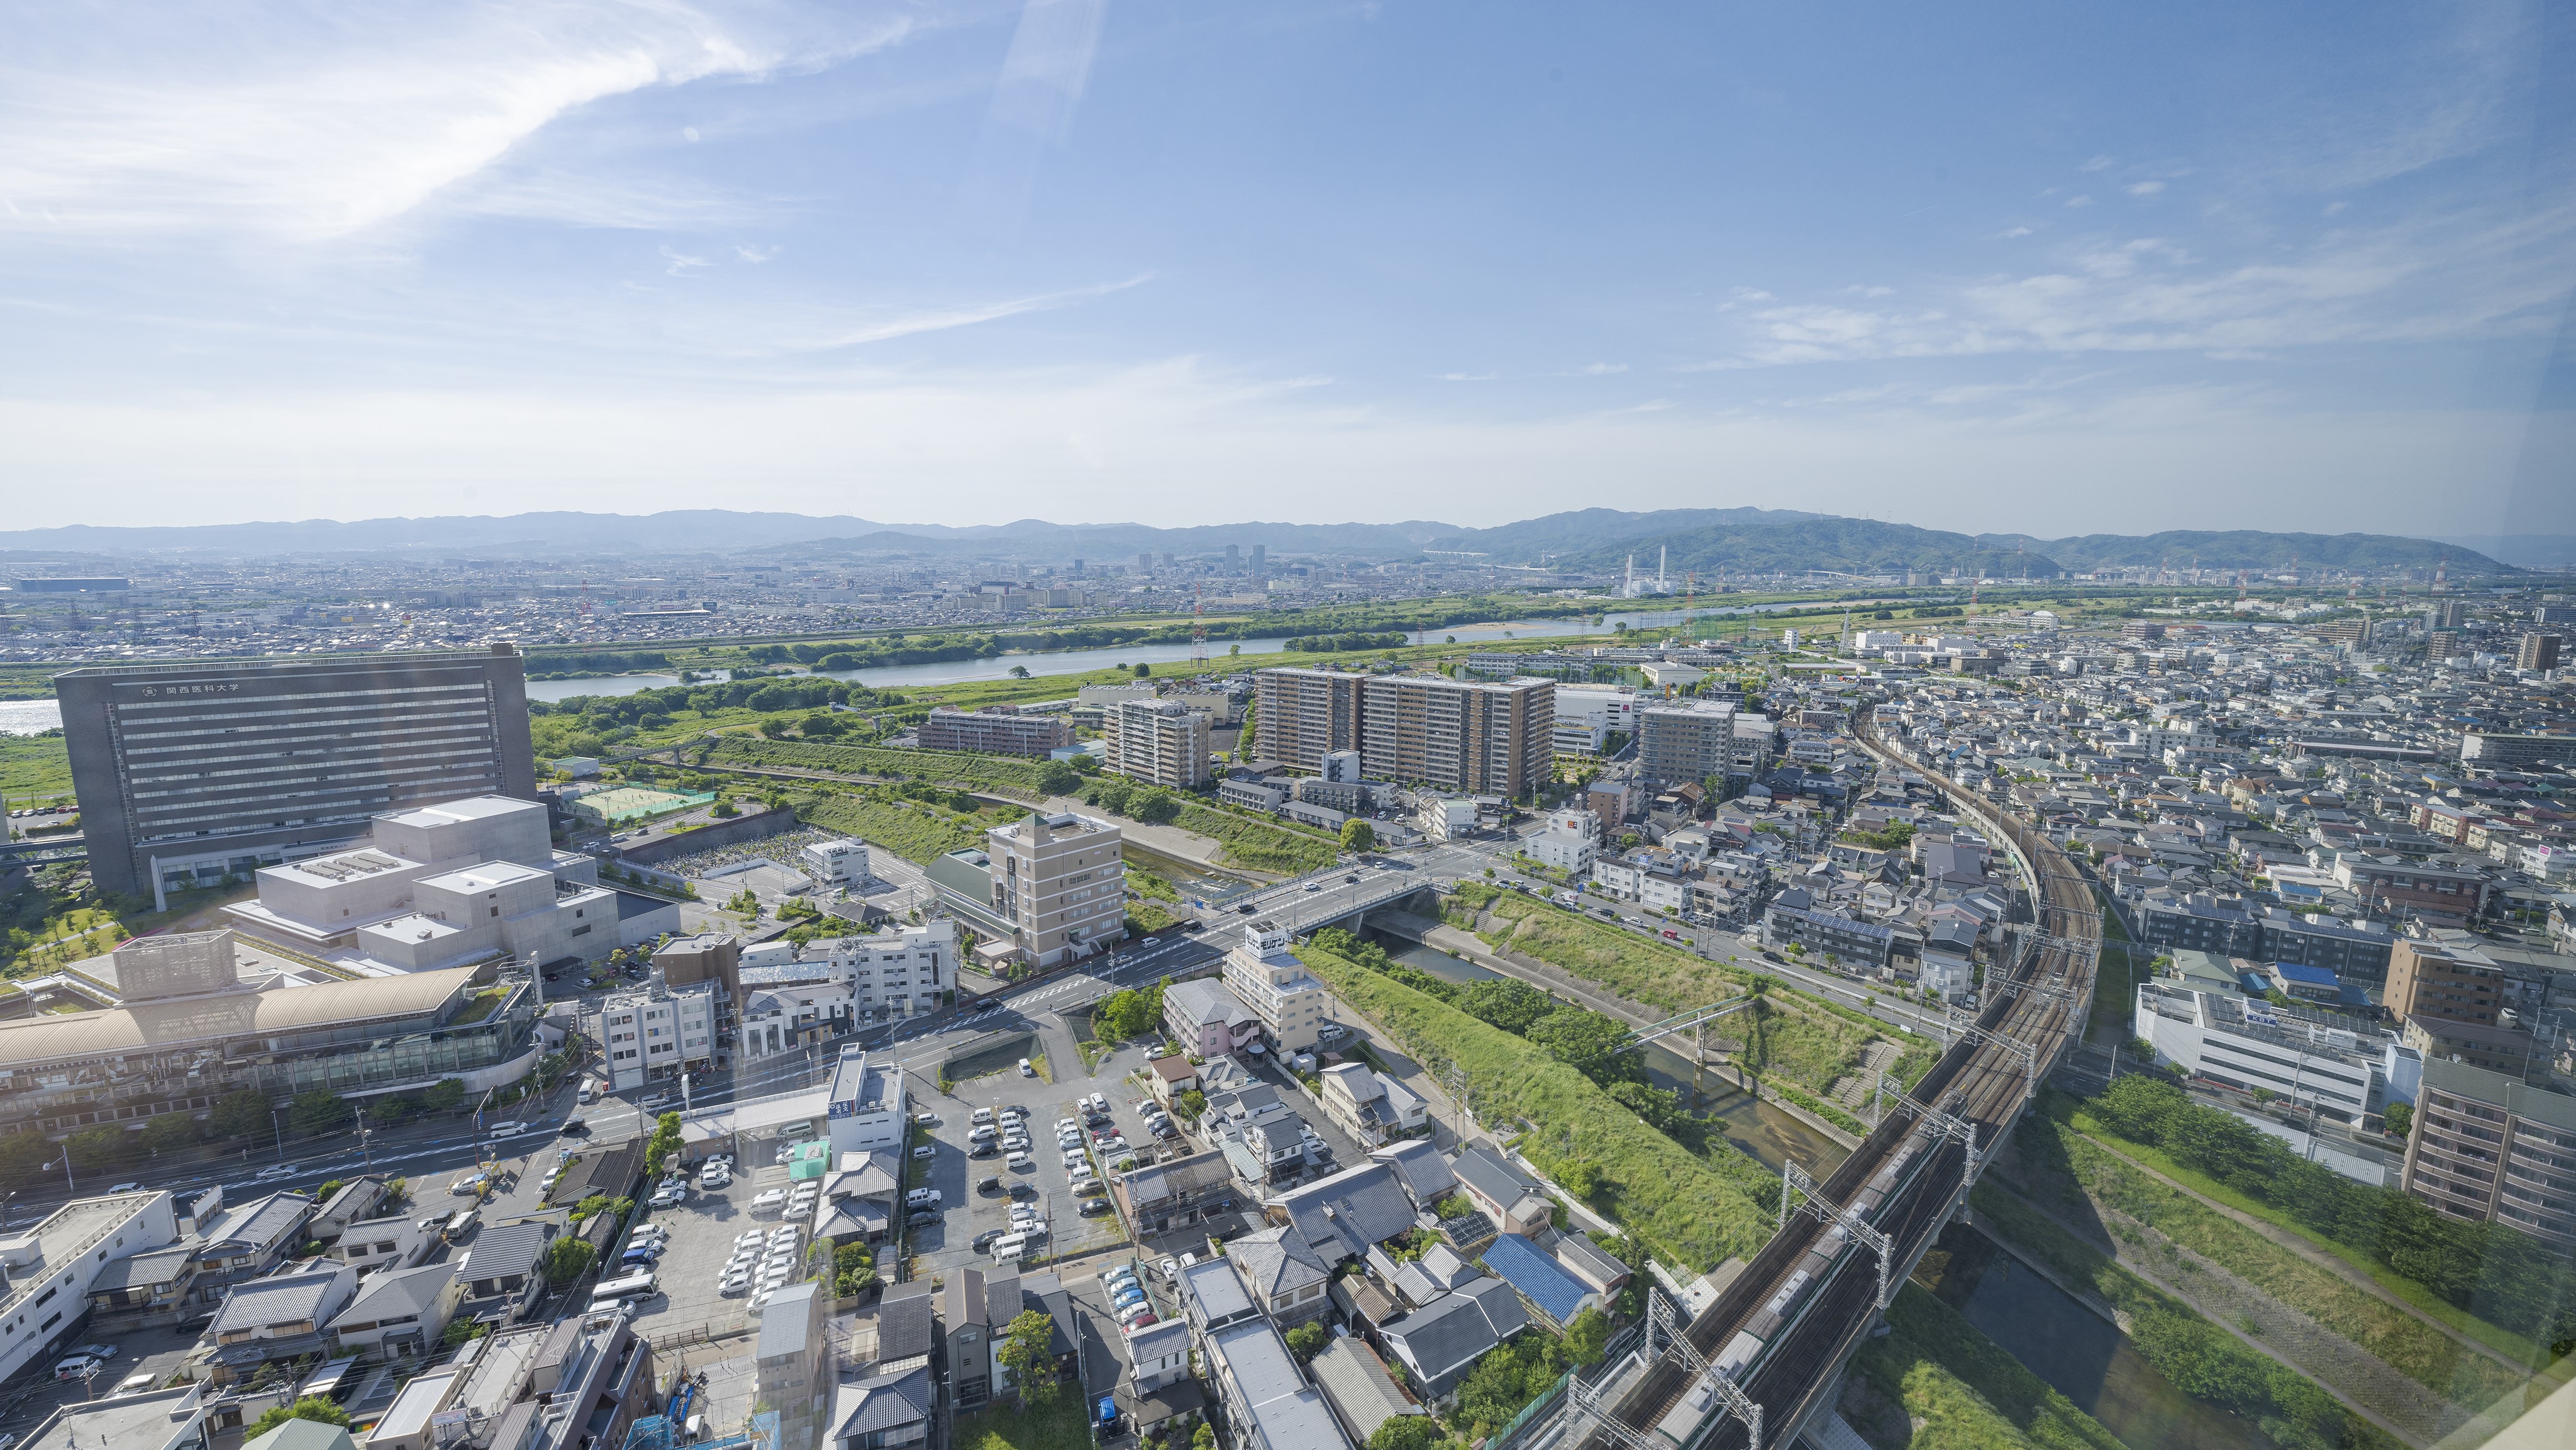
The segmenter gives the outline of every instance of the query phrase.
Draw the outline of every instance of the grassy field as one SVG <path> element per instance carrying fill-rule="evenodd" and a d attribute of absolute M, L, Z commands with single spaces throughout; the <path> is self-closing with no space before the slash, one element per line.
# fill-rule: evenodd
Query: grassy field
<path fill-rule="evenodd" d="M 39 736 L 0 735 L 0 801 L 6 801 L 13 808 L 37 801 L 71 795 L 72 787 L 65 741 L 59 733 Z"/>
<path fill-rule="evenodd" d="M 1015 818 L 1020 813 L 997 807 L 968 815 L 930 803 L 883 797 L 863 790 L 821 792 L 791 796 L 800 821 L 856 837 L 918 864 L 963 847 L 981 845 L 985 830 Z"/>
<path fill-rule="evenodd" d="M 1579 1072 L 1548 1055 L 1542 1048 L 1338 956 L 1310 946 L 1300 955 L 1337 996 L 1384 1029 L 1402 1049 L 1434 1073 L 1463 1072 L 1468 1104 L 1480 1121 L 1498 1128 L 1525 1120 L 1531 1128 L 1519 1145 L 1530 1160 L 1559 1181 L 1580 1164 L 1598 1172 L 1600 1188 L 1593 1202 L 1663 1261 L 1706 1271 L 1731 1256 L 1749 1256 L 1771 1235 L 1775 1182 L 1762 1166 L 1715 1138 L 1707 1156 L 1696 1156 L 1645 1123 Z"/>
<path fill-rule="evenodd" d="M 2122 1156 L 2205 1197 L 2294 1234 L 2357 1269 L 2427 1316 L 2525 1365 L 2546 1363 L 2545 1347 L 2527 1337 L 2492 1323 L 2448 1302 L 2417 1281 L 2394 1272 L 2368 1252 L 2319 1233 L 2274 1206 L 2249 1197 L 2175 1160 L 2153 1147 L 2124 1139 L 2079 1110 L 2072 1100 L 2052 1090 L 2045 1095 L 2043 1111 L 2100 1150 Z"/>
<path fill-rule="evenodd" d="M 1933 1294 L 1910 1282 L 1900 1290 L 1887 1315 L 1889 1337 L 1866 1342 L 1854 1358 L 1841 1405 L 1849 1422 L 1875 1450 L 2129 1450 L 2115 1435 L 2040 1379 Z"/>
<path fill-rule="evenodd" d="M 952 1450 L 1090 1450 L 1091 1443 L 1082 1394 L 1069 1390 L 1058 1392 L 1045 1407 L 1032 1412 L 1003 1404 L 956 1420 L 951 1432 Z"/>
<path fill-rule="evenodd" d="M 1338 845 L 1332 840 L 1285 827 L 1254 820 L 1193 801 L 1185 802 L 1173 824 L 1178 828 L 1214 838 L 1224 844 L 1226 861 L 1249 870 L 1295 875 L 1329 866 L 1338 858 Z"/>
<path fill-rule="evenodd" d="M 1987 1225 L 2052 1267 L 2069 1282 L 2092 1290 L 2127 1316 L 2131 1345 L 2182 1393 L 2259 1421 L 2268 1436 L 2291 1450 L 2337 1445 L 2349 1450 L 2398 1450 L 2399 1442 L 2358 1413 L 2347 1409 L 2306 1377 L 2244 1345 L 2192 1309 L 2078 1240 L 1994 1183 L 1981 1183 L 1971 1198 Z"/>
<path fill-rule="evenodd" d="M 1743 994 L 1759 975 L 1753 969 L 1710 960 L 1520 894 L 1468 881 L 1452 899 L 1452 925 L 1469 925 L 1464 908 L 1481 904 L 1507 926 L 1490 926 L 1478 935 L 1496 949 L 1511 949 L 1599 984 L 1632 1001 L 1676 1013 Z M 1916 1081 L 1937 1057 L 1938 1046 L 1922 1038 L 1895 1034 L 1872 1018 L 1776 985 L 1755 1016 L 1732 1019 L 1718 1029 L 1726 1036 L 1745 1036 L 1753 1062 L 1764 1072 L 1787 1075 L 1819 1094 L 1855 1065 L 1870 1041 L 1889 1036 L 1905 1049 L 1894 1071 L 1904 1082 Z"/>
<path fill-rule="evenodd" d="M 720 742 L 709 757 L 712 762 L 811 769 L 892 779 L 914 779 L 1010 796 L 1034 802 L 1041 798 L 1037 780 L 1041 763 L 1010 756 L 770 740 L 754 736 L 736 736 Z"/>
<path fill-rule="evenodd" d="M 2122 1044 L 2134 1038 L 2135 981 L 2152 949 L 2133 962 L 2131 940 L 2116 910 L 2102 909 L 2103 943 L 2097 962 L 2098 977 L 2087 1026 L 2087 1041 L 2105 1044 Z"/>
<path fill-rule="evenodd" d="M 2462 1346 L 2430 1325 L 2255 1231 L 2145 1174 L 2071 1126 L 2042 1114 L 2028 1120 L 2016 1145 L 2033 1194 L 2073 1191 L 2148 1227 L 2290 1305 L 2430 1389 L 2462 1405 L 2481 1409 L 2520 1386 L 2526 1375 Z"/>

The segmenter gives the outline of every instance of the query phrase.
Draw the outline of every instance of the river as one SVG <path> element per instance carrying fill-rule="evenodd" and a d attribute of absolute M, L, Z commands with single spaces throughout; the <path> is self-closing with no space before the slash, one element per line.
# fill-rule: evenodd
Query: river
<path fill-rule="evenodd" d="M 1189 661 L 1193 646 L 1186 642 L 1007 654 L 992 658 L 818 673 L 830 678 L 881 687 L 923 687 L 1007 678 L 1014 667 L 1027 667 L 1037 674 L 1069 674 L 1137 664 L 1164 665 Z M 1491 644 L 1517 639 L 1610 635 L 1623 623 L 1633 629 L 1653 629 L 1679 623 L 1685 618 L 1712 618 L 1830 607 L 1792 601 L 1758 605 L 1609 613 L 1592 622 L 1572 618 L 1486 622 L 1422 631 L 1422 639 Z M 677 675 L 646 673 L 528 681 L 528 699 L 550 703 L 576 697 L 618 697 L 681 684 Z M 0 702 L 0 734 L 34 734 L 60 725 L 59 707 L 53 700 Z M 1285 637 L 1210 641 L 1211 663 L 1223 663 L 1234 646 L 1246 657 L 1283 653 Z M 1853 601 L 1853 608 L 1870 607 L 1885 601 Z"/>
<path fill-rule="evenodd" d="M 2183 1394 L 2136 1351 L 2118 1329 L 1972 1228 L 1953 1221 L 1915 1274 L 1989 1338 L 2129 1446 L 2171 1450 L 2274 1450 L 2256 1423 Z"/>
<path fill-rule="evenodd" d="M 1848 1157 L 1848 1151 L 1773 1104 L 1755 1099 L 1712 1073 L 1701 1074 L 1694 1115 L 1721 1125 L 1728 1143 L 1776 1172 L 1791 1158 L 1821 1180 Z M 1500 974 L 1419 943 L 1370 930 L 1366 936 L 1400 962 L 1447 980 L 1461 983 L 1499 979 Z M 1652 1043 L 1645 1050 L 1647 1076 L 1655 1086 L 1682 1094 L 1686 1102 L 1692 1101 L 1692 1068 L 1687 1060 Z"/>

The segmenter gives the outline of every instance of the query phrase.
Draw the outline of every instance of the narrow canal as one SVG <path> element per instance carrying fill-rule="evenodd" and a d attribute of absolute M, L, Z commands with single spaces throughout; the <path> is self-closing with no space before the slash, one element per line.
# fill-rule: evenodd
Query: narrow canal
<path fill-rule="evenodd" d="M 1791 1158 L 1819 1178 L 1825 1177 L 1848 1156 L 1848 1151 L 1773 1104 L 1757 1100 L 1711 1072 L 1699 1074 L 1697 1097 L 1693 1096 L 1692 1068 L 1687 1059 L 1651 1044 L 1645 1051 L 1647 1075 L 1655 1086 L 1682 1094 L 1697 1116 L 1721 1126 L 1724 1136 L 1735 1148 L 1775 1171 Z M 1444 979 L 1461 983 L 1496 979 L 1501 975 L 1417 942 L 1373 931 L 1366 936 L 1398 961 Z"/>
<path fill-rule="evenodd" d="M 1914 1274 L 1994 1342 L 2130 1446 L 2143 1450 L 2272 1450 L 2273 1444 L 2255 1422 L 2186 1396 L 2140 1355 L 2118 1329 L 1976 1230 L 1953 1221 Z"/>

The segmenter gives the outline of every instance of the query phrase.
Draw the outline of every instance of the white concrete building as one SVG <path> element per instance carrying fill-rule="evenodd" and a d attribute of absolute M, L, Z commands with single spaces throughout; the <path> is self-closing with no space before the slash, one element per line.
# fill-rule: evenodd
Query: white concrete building
<path fill-rule="evenodd" d="M 1601 847 L 1602 824 L 1598 815 L 1586 809 L 1570 808 L 1550 812 L 1543 830 L 1527 839 L 1523 848 L 1528 855 L 1546 866 L 1579 874 L 1589 870 Z"/>
<path fill-rule="evenodd" d="M 604 1056 L 612 1091 L 621 1091 L 673 1077 L 682 1070 L 710 1071 L 715 1065 L 716 1016 L 714 983 L 706 982 L 679 988 L 668 987 L 657 970 L 645 990 L 613 994 L 604 1000 L 601 1009 Z"/>
<path fill-rule="evenodd" d="M 552 848 L 543 805 L 504 797 L 482 796 L 375 816 L 368 846 L 261 869 L 258 900 L 226 907 L 228 913 L 267 936 L 320 948 L 346 948 L 389 971 L 428 971 L 507 953 L 540 965 L 569 957 L 590 960 L 679 928 L 678 907 L 637 897 L 630 911 L 619 893 L 598 887 L 595 858 Z"/>
<path fill-rule="evenodd" d="M 2137 987 L 2134 1032 L 2153 1046 L 2156 1062 L 2245 1091 L 2262 1089 L 2354 1122 L 2394 1101 L 2413 1102 L 2422 1081 L 2423 1056 L 2390 1033 L 2357 1031 L 2330 1015 L 2277 1006 L 2233 992 L 2200 991 L 2167 981 L 2148 981 Z"/>
<path fill-rule="evenodd" d="M 90 1288 L 107 1264 L 174 1243 L 178 1236 L 172 1194 L 157 1190 L 75 1199 L 0 1239 L 0 1381 L 8 1380 L 34 1361 L 88 1310 Z M 114 1371 L 121 1377 L 131 1366 Z"/>
<path fill-rule="evenodd" d="M 1554 690 L 1553 749 L 1560 754 L 1593 755 L 1600 753 L 1613 733 L 1634 739 L 1638 701 L 1635 691 L 1624 686 L 1559 683 Z"/>
<path fill-rule="evenodd" d="M 739 1031 L 743 1056 L 753 1058 L 796 1049 L 817 1036 L 838 1037 L 872 1022 L 934 1013 L 947 1003 L 956 983 L 958 931 L 953 920 L 937 919 L 922 925 L 862 936 L 820 939 L 801 948 L 778 942 L 789 950 L 745 957 L 741 972 L 745 1002 Z"/>
<path fill-rule="evenodd" d="M 1317 1044 L 1319 1029 L 1328 1016 L 1329 1000 L 1323 985 L 1288 949 L 1289 933 L 1266 920 L 1246 926 L 1243 939 L 1225 958 L 1222 980 L 1233 997 L 1260 1018 L 1273 1047 L 1284 1054 L 1309 1051 Z"/>
<path fill-rule="evenodd" d="M 1472 798 L 1439 796 L 1425 792 L 1417 794 L 1416 823 L 1426 838 L 1435 841 L 1446 841 L 1471 833 L 1476 826 L 1476 806 Z"/>
<path fill-rule="evenodd" d="M 1033 813 L 1017 822 L 986 831 L 992 912 L 1014 925 L 1014 944 L 1023 962 L 1045 969 L 1088 955 L 1124 935 L 1124 871 L 1119 828 L 1103 820 L 1071 813 L 1048 816 Z"/>
<path fill-rule="evenodd" d="M 848 888 L 864 884 L 870 877 L 868 849 L 864 842 L 855 838 L 814 843 L 803 848 L 799 855 L 798 865 L 819 886 L 830 888 Z"/>
<path fill-rule="evenodd" d="M 842 1048 L 827 1089 L 826 1128 L 836 1162 L 845 1153 L 864 1151 L 892 1152 L 904 1147 L 910 1128 L 906 1081 L 901 1065 L 895 1061 L 872 1062 L 865 1051 L 854 1044 Z"/>

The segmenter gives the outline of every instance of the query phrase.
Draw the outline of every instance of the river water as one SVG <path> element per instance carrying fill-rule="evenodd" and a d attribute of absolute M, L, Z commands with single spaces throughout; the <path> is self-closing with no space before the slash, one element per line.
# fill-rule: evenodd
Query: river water
<path fill-rule="evenodd" d="M 1990 1339 L 2130 1446 L 2167 1450 L 2274 1450 L 2256 1423 L 2183 1394 L 2140 1355 L 2118 1329 L 1973 1229 L 1954 1221 L 1915 1274 Z"/>
<path fill-rule="evenodd" d="M 1848 1157 L 1848 1151 L 1773 1104 L 1756 1099 L 1711 1073 L 1700 1074 L 1694 1115 L 1717 1124 L 1731 1145 L 1775 1171 L 1792 1158 L 1821 1180 Z M 1500 974 L 1417 942 L 1372 931 L 1366 935 L 1398 961 L 1449 981 L 1464 982 L 1499 979 Z M 1681 1093 L 1685 1102 L 1694 1102 L 1691 1064 L 1655 1043 L 1645 1049 L 1647 1076 L 1656 1087 Z"/>

